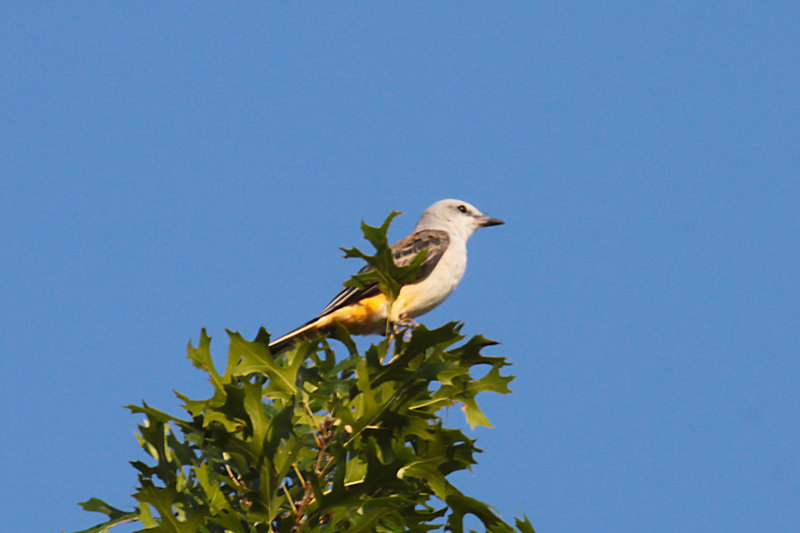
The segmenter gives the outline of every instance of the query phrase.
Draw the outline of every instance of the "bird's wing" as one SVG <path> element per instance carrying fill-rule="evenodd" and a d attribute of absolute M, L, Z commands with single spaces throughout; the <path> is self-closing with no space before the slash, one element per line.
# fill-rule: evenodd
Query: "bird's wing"
<path fill-rule="evenodd" d="M 445 252 L 450 242 L 450 238 L 447 232 L 443 230 L 432 230 L 428 229 L 416 232 L 402 239 L 391 246 L 394 261 L 397 266 L 407 266 L 421 250 L 427 249 L 426 257 L 420 266 L 414 283 L 420 282 L 429 276 Z M 343 307 L 379 293 L 378 283 L 373 283 L 363 288 L 353 287 L 347 287 L 334 297 L 329 304 L 325 307 L 317 318 L 321 317 Z M 372 270 L 372 266 L 365 266 L 360 273 Z"/>

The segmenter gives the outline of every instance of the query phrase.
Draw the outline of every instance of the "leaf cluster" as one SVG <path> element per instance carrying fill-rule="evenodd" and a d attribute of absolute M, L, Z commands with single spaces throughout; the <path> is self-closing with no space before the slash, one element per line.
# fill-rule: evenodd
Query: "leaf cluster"
<path fill-rule="evenodd" d="M 386 236 L 391 221 L 401 213 L 393 210 L 382 224 L 376 227 L 362 222 L 361 227 L 364 238 L 373 246 L 375 252 L 372 256 L 355 247 L 351 248 L 342 248 L 346 258 L 359 258 L 364 260 L 368 265 L 345 282 L 345 286 L 364 288 L 376 282 L 381 292 L 386 295 L 390 304 L 396 300 L 402 286 L 414 280 L 427 254 L 425 250 L 421 251 L 408 265 L 397 265 L 394 260 L 391 248 L 388 243 Z"/>
<path fill-rule="evenodd" d="M 443 528 L 456 533 L 464 532 L 464 515 L 474 514 L 490 532 L 534 532 L 528 518 L 516 520 L 516 529 L 502 520 L 489 505 L 462 493 L 447 477 L 454 472 L 471 468 L 480 450 L 462 431 L 444 425 L 441 409 L 460 404 L 470 425 L 490 425 L 475 399 L 481 391 L 508 393 L 512 377 L 501 374 L 508 361 L 481 353 L 494 342 L 479 335 L 466 340 L 456 322 L 431 330 L 419 325 L 408 338 L 388 337 L 361 353 L 341 326 L 330 337 L 305 341 L 279 354 L 270 354 L 268 333 L 262 328 L 252 341 L 229 331 L 229 352 L 223 373 L 212 362 L 209 337 L 203 329 L 197 345 L 188 344 L 188 356 L 194 365 L 208 374 L 214 394 L 198 401 L 177 392 L 187 416 L 177 417 L 143 403 L 126 407 L 144 419 L 138 427 L 139 442 L 152 460 L 131 462 L 138 473 L 137 506 L 126 512 L 94 498 L 80 504 L 87 510 L 104 513 L 109 519 L 83 533 L 101 533 L 122 522 L 139 521 L 143 531 L 165 533 L 208 532 L 254 533 L 426 531 Z M 377 274 L 401 285 L 382 262 L 385 258 L 370 257 Z M 377 244 L 385 245 L 386 228 L 393 215 L 376 231 Z"/>

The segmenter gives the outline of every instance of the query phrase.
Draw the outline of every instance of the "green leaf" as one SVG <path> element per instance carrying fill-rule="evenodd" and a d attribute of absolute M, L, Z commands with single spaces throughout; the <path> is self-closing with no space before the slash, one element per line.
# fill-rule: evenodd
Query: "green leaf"
<path fill-rule="evenodd" d="M 141 487 L 133 496 L 142 503 L 151 504 L 159 513 L 161 520 L 160 525 L 156 528 L 147 529 L 151 531 L 178 533 L 193 533 L 197 531 L 197 526 L 202 520 L 202 515 L 196 515 L 187 520 L 181 520 L 173 512 L 175 501 L 178 495 L 177 491 L 174 485 L 170 485 L 164 488 L 161 488 L 150 485 Z"/>
<path fill-rule="evenodd" d="M 483 378 L 473 382 L 466 388 L 469 392 L 477 394 L 478 392 L 487 391 L 495 392 L 503 394 L 507 394 L 511 392 L 508 385 L 515 378 L 512 376 L 500 376 L 500 369 L 498 366 L 494 366 Z"/>
<path fill-rule="evenodd" d="M 252 342 L 230 330 L 226 370 L 221 375 L 214 366 L 210 351 L 210 338 L 203 329 L 196 347 L 189 343 L 187 354 L 193 365 L 207 372 L 214 389 L 211 398 L 193 399 L 175 392 L 189 416 L 177 417 L 143 403 L 126 407 L 144 420 L 139 424 L 137 439 L 150 459 L 130 461 L 138 473 L 137 508 L 127 513 L 95 498 L 81 504 L 86 510 L 104 513 L 109 519 L 86 532 L 99 533 L 125 521 L 138 520 L 146 532 L 257 533 L 404 531 L 416 533 L 443 529 L 463 533 L 464 515 L 475 515 L 491 533 L 515 531 L 487 504 L 463 494 L 450 481 L 450 475 L 476 465 L 481 450 L 460 429 L 445 427 L 441 408 L 462 404 L 469 425 L 490 425 L 476 400 L 480 392 L 508 393 L 512 376 L 502 375 L 507 359 L 483 354 L 483 349 L 497 343 L 478 334 L 464 341 L 461 322 L 452 322 L 431 330 L 422 325 L 412 330 L 409 340 L 387 336 L 361 353 L 347 331 L 337 324 L 324 337 L 300 342 L 290 349 L 273 355 L 269 349 L 269 333 L 261 327 Z M 371 256 L 354 247 L 345 256 L 364 259 L 368 267 L 347 282 L 350 286 L 376 285 L 392 300 L 404 284 L 413 280 L 426 254 L 422 251 L 408 266 L 396 266 L 385 235 L 396 213 L 392 213 L 378 228 L 362 224 L 364 235 L 376 252 Z M 519 533 L 536 533 L 526 516 L 514 522 Z"/>
<path fill-rule="evenodd" d="M 183 408 L 194 417 L 198 417 L 204 412 L 209 403 L 209 400 L 192 400 L 174 389 L 173 392 L 179 399 L 183 401 Z M 129 408 L 136 406 L 128 406 Z"/>
<path fill-rule="evenodd" d="M 146 528 L 155 528 L 158 524 L 152 513 L 151 506 L 147 504 L 141 504 L 139 508 L 139 514 L 138 518 L 141 524 Z"/>
<path fill-rule="evenodd" d="M 405 466 L 398 471 L 397 476 L 401 479 L 408 477 L 414 477 L 424 479 L 429 485 L 437 497 L 444 500 L 446 497 L 446 482 L 444 477 L 438 469 L 438 465 L 444 460 L 440 456 L 427 460 L 415 462 Z"/>
<path fill-rule="evenodd" d="M 227 331 L 230 338 L 230 346 L 231 358 L 239 357 L 239 362 L 232 366 L 231 372 L 241 376 L 257 373 L 265 375 L 269 378 L 271 387 L 282 393 L 281 397 L 287 397 L 296 393 L 296 383 L 298 370 L 308 350 L 308 343 L 302 343 L 295 349 L 284 352 L 284 356 L 291 357 L 287 365 L 281 365 L 269 352 L 268 346 L 261 342 L 253 341 L 247 341 L 237 332 Z"/>
<path fill-rule="evenodd" d="M 85 511 L 97 512 L 105 514 L 109 517 L 109 521 L 76 533 L 104 533 L 110 530 L 114 526 L 118 524 L 137 520 L 139 515 L 138 510 L 127 512 L 114 507 L 104 501 L 97 498 L 92 498 L 79 504 Z"/>
<path fill-rule="evenodd" d="M 352 276 L 344 285 L 350 287 L 364 288 L 377 282 L 380 291 L 387 296 L 390 305 L 397 297 L 402 286 L 415 280 L 417 276 L 419 269 L 427 254 L 427 250 L 422 250 L 408 265 L 400 266 L 395 264 L 392 252 L 387 240 L 386 235 L 391 221 L 401 213 L 393 211 L 380 226 L 374 227 L 362 222 L 361 228 L 365 239 L 375 248 L 375 255 L 369 255 L 354 247 L 349 249 L 343 248 L 346 258 L 362 258 L 367 264 L 367 268 Z"/>
<path fill-rule="evenodd" d="M 445 500 L 452 510 L 452 512 L 448 517 L 446 525 L 446 529 L 455 533 L 463 533 L 463 517 L 467 514 L 471 514 L 477 517 L 481 521 L 488 532 L 497 533 L 513 533 L 513 528 L 501 520 L 493 511 L 489 505 L 476 499 L 466 496 L 451 485 L 447 486 L 447 495 Z"/>
<path fill-rule="evenodd" d="M 518 530 L 522 533 L 536 533 L 536 532 L 527 515 L 524 515 L 524 520 L 516 517 L 515 524 Z"/>
<path fill-rule="evenodd" d="M 214 367 L 210 352 L 210 343 L 211 339 L 207 334 L 204 327 L 201 331 L 201 336 L 196 349 L 190 341 L 187 347 L 188 357 L 195 367 L 199 368 L 205 371 L 209 374 L 211 383 L 213 384 L 215 389 L 221 389 L 223 385 L 221 377 Z"/>
<path fill-rule="evenodd" d="M 118 524 L 135 521 L 139 518 L 137 512 L 129 512 L 87 529 L 75 533 L 106 533 L 111 530 L 111 528 Z"/>
<path fill-rule="evenodd" d="M 208 518 L 208 521 L 212 524 L 218 525 L 224 528 L 225 533 L 248 533 L 253 530 L 244 528 L 242 522 L 242 517 L 233 511 L 226 510 Z M 216 529 L 208 528 L 211 531 L 217 531 Z"/>
<path fill-rule="evenodd" d="M 148 406 L 144 401 L 142 406 L 130 404 L 123 407 L 128 409 L 133 413 L 145 414 L 150 419 L 161 423 L 174 422 L 182 423 L 183 421 L 162 411 L 153 408 Z"/>
<path fill-rule="evenodd" d="M 102 513 L 108 515 L 112 519 L 118 518 L 121 516 L 128 515 L 131 513 L 120 510 L 97 498 L 91 498 L 88 500 L 79 504 L 82 508 L 87 511 Z"/>
<path fill-rule="evenodd" d="M 195 470 L 196 476 L 199 483 L 203 489 L 205 494 L 205 499 L 212 514 L 217 514 L 224 509 L 230 507 L 219 482 L 216 478 L 216 474 L 209 472 L 209 467 L 208 463 L 201 463 Z"/>
<path fill-rule="evenodd" d="M 243 407 L 252 429 L 253 437 L 255 441 L 262 441 L 266 433 L 270 420 L 265 410 L 265 406 L 262 400 L 262 388 L 255 384 L 246 382 L 241 385 L 243 392 Z"/>
<path fill-rule="evenodd" d="M 352 337 L 346 328 L 340 322 L 335 322 L 333 331 L 330 335 L 330 337 L 339 341 L 347 348 L 350 357 L 354 357 L 358 356 L 358 353 L 356 345 Z"/>
<path fill-rule="evenodd" d="M 366 477 L 367 473 L 367 463 L 359 457 L 355 457 L 346 463 L 346 472 L 344 482 L 345 486 L 349 486 L 362 483 Z"/>
<path fill-rule="evenodd" d="M 476 401 L 472 398 L 467 398 L 462 400 L 462 409 L 465 414 L 466 420 L 473 430 L 478 426 L 493 427 L 484 413 L 480 409 Z"/>

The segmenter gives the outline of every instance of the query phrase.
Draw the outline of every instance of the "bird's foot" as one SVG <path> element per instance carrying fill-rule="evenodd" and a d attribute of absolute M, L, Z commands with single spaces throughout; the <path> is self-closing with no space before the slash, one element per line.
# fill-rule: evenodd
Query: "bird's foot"
<path fill-rule="evenodd" d="M 400 317 L 398 320 L 392 323 L 392 331 L 395 336 L 403 335 L 403 339 L 406 341 L 410 340 L 413 329 L 420 325 L 412 318 L 404 317 Z"/>

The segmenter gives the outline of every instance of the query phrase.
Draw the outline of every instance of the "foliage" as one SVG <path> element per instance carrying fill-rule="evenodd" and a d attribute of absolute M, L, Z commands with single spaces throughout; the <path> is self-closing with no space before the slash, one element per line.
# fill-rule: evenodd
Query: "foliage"
<path fill-rule="evenodd" d="M 401 213 L 393 210 L 381 226 L 374 227 L 362 222 L 361 228 L 365 239 L 375 248 L 375 252 L 372 256 L 355 247 L 348 249 L 342 248 L 347 258 L 361 258 L 367 263 L 366 267 L 345 282 L 345 286 L 350 286 L 363 288 L 376 281 L 381 292 L 386 295 L 390 305 L 396 300 L 402 286 L 414 280 L 419 268 L 426 256 L 426 250 L 421 251 L 407 266 L 399 266 L 395 264 L 391 250 L 386 238 L 386 234 L 391 221 Z"/>
<path fill-rule="evenodd" d="M 340 346 L 337 354 L 328 338 L 305 341 L 280 354 L 270 354 L 268 333 L 262 328 L 251 342 L 231 331 L 226 369 L 221 374 L 212 363 L 209 338 L 204 329 L 196 347 L 189 343 L 188 358 L 208 375 L 214 394 L 206 400 L 194 400 L 176 392 L 189 416 L 179 418 L 145 404 L 126 407 L 144 418 L 137 437 L 153 461 L 131 463 L 138 470 L 137 507 L 127 513 L 95 498 L 82 503 L 83 509 L 105 513 L 109 520 L 84 532 L 105 532 L 117 524 L 137 520 L 144 527 L 140 531 L 170 533 L 208 532 L 259 533 L 405 531 L 420 532 L 443 528 L 458 533 L 464 530 L 464 515 L 474 514 L 489 532 L 534 532 L 528 519 L 516 519 L 516 529 L 501 520 L 487 504 L 464 495 L 447 479 L 451 473 L 472 467 L 479 449 L 460 430 L 446 427 L 438 413 L 445 407 L 461 404 L 470 426 L 490 424 L 476 402 L 476 395 L 484 390 L 508 394 L 511 377 L 500 374 L 507 360 L 482 354 L 482 349 L 496 343 L 479 335 L 465 341 L 457 322 L 431 330 L 419 325 L 407 338 L 390 336 L 360 353 L 343 327 L 330 336 Z M 389 286 L 406 272 L 386 270 L 383 260 L 370 256 L 377 276 L 389 279 Z M 393 213 L 381 227 L 367 229 L 381 246 Z M 478 379 L 470 373 L 477 367 L 488 369 Z"/>

